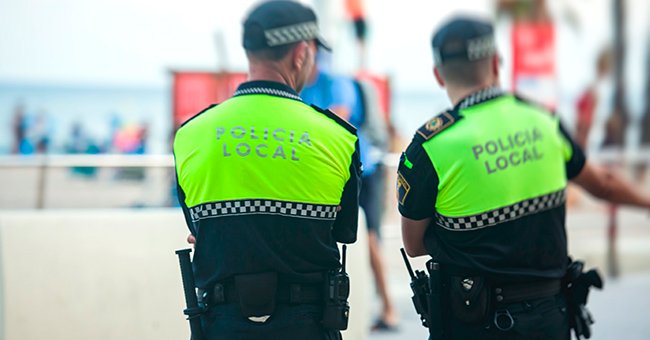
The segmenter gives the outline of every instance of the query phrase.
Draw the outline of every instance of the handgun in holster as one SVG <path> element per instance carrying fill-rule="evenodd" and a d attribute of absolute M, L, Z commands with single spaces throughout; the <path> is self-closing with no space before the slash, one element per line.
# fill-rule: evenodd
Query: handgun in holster
<path fill-rule="evenodd" d="M 440 269 L 439 264 L 430 259 L 427 263 L 428 276 L 424 271 L 416 270 L 414 272 L 403 248 L 400 250 L 411 280 L 410 286 L 413 293 L 412 301 L 423 326 L 429 329 L 430 339 L 435 340 L 443 339 L 443 325 L 442 316 Z"/>
<path fill-rule="evenodd" d="M 589 339 L 591 336 L 591 325 L 595 322 L 586 306 L 590 288 L 595 287 L 599 289 L 603 289 L 603 282 L 601 277 L 598 272 L 594 269 L 584 272 L 584 262 L 580 261 L 572 261 L 569 259 L 570 262 L 568 266 L 563 285 L 565 290 L 570 318 L 570 327 L 572 328 L 577 339 Z"/>
<path fill-rule="evenodd" d="M 324 328 L 334 330 L 346 330 L 348 326 L 350 308 L 348 301 L 350 290 L 350 284 L 349 277 L 345 269 L 346 261 L 346 245 L 342 245 L 342 264 L 341 269 L 332 270 L 328 272 L 325 278 L 323 317 L 321 322 Z"/>
<path fill-rule="evenodd" d="M 429 295 L 428 304 L 430 321 L 429 326 L 430 340 L 440 340 L 445 337 L 444 330 L 444 324 L 442 312 L 443 305 L 442 301 L 443 291 L 440 264 L 429 259 L 426 264 L 427 271 L 429 272 Z"/>

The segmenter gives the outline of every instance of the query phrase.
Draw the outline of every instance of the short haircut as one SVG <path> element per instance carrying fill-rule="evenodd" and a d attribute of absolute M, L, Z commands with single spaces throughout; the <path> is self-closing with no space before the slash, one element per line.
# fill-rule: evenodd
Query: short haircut
<path fill-rule="evenodd" d="M 295 42 L 288 44 L 267 48 L 252 50 L 246 50 L 246 54 L 250 57 L 254 57 L 256 59 L 261 60 L 278 61 L 282 59 L 288 55 L 300 42 Z"/>
<path fill-rule="evenodd" d="M 441 76 L 446 82 L 456 85 L 463 86 L 474 86 L 481 83 L 490 76 L 492 56 L 490 57 L 474 61 L 456 60 L 448 61 L 441 65 L 437 66 Z"/>

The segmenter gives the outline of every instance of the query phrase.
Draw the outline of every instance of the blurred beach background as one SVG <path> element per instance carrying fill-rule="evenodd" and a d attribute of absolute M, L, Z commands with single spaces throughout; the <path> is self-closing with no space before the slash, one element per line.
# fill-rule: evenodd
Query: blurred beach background
<path fill-rule="evenodd" d="M 47 339 L 188 339 L 188 327 L 182 316 L 183 298 L 174 250 L 183 247 L 187 231 L 180 211 L 175 206 L 171 145 L 175 124 L 174 76 L 181 72 L 246 72 L 246 58 L 240 46 L 242 17 L 255 1 L 174 1 L 116 0 L 109 2 L 73 0 L 0 1 L 0 340 Z M 650 195 L 650 180 L 647 174 L 650 137 L 650 21 L 650 2 L 643 0 L 543 0 L 365 1 L 368 34 L 365 59 L 361 60 L 342 0 L 304 0 L 318 11 L 324 36 L 335 47 L 331 66 L 340 74 L 355 75 L 360 69 L 382 77 L 390 84 L 389 122 L 393 129 L 391 153 L 386 156 L 387 173 L 386 212 L 382 232 L 390 289 L 399 309 L 401 322 L 397 333 L 369 333 L 368 326 L 377 313 L 363 237 L 352 249 L 353 313 L 348 339 L 412 339 L 426 336 L 411 305 L 408 279 L 398 251 L 401 243 L 393 182 L 397 156 L 421 124 L 450 105 L 443 91 L 433 80 L 430 40 L 433 29 L 456 12 L 494 19 L 502 61 L 502 86 L 508 90 L 518 89 L 554 108 L 572 132 L 579 132 L 586 115 L 590 129 L 584 144 L 595 161 L 615 167 Z M 647 210 L 609 207 L 571 188 L 568 227 L 571 253 L 607 276 L 612 288 L 594 294 L 592 310 L 597 321 L 593 339 L 647 339 L 650 329 L 644 309 L 650 302 L 650 216 Z M 516 65 L 514 36 L 522 19 L 552 27 L 552 37 L 546 36 L 542 68 L 537 74 L 521 74 Z M 604 51 L 610 51 L 612 71 L 599 79 L 597 64 Z M 614 115 L 622 117 L 617 138 L 607 135 Z M 422 268 L 423 259 L 414 259 L 414 265 Z M 616 20 L 617 8 L 624 8 Z"/>
<path fill-rule="evenodd" d="M 154 6 L 145 0 L 100 2 L 38 0 L 28 3 L 9 0 L 1 4 L 0 106 L 0 153 L 10 153 L 12 149 L 12 122 L 17 110 L 22 110 L 27 117 L 25 125 L 33 126 L 45 121 L 41 134 L 48 134 L 51 152 L 62 153 L 70 142 L 75 123 L 96 143 L 101 144 L 110 140 L 110 134 L 122 128 L 148 126 L 147 153 L 164 153 L 169 151 L 169 139 L 172 134 L 172 71 L 246 71 L 246 61 L 240 42 L 242 17 L 254 1 L 248 0 L 235 3 L 195 0 L 180 5 L 172 0 L 158 1 Z M 400 138 L 409 140 L 414 130 L 425 120 L 448 106 L 448 100 L 433 79 L 430 37 L 434 28 L 451 15 L 460 13 L 476 15 L 496 20 L 499 49 L 503 58 L 502 83 L 505 89 L 513 89 L 513 68 L 512 33 L 515 20 L 504 9 L 497 15 L 497 4 L 541 2 L 537 0 L 463 0 L 446 3 L 424 4 L 414 0 L 396 2 L 370 0 L 365 3 L 368 28 L 366 61 L 362 68 L 389 78 L 392 91 L 391 118 Z M 603 49 L 614 47 L 614 0 L 544 1 L 554 28 L 552 59 L 554 66 L 552 88 L 540 87 L 539 96 L 552 91 L 555 107 L 568 126 L 574 127 L 577 115 L 576 102 L 596 77 L 596 60 Z M 626 0 L 624 17 L 626 101 L 633 123 L 643 115 L 646 105 L 649 28 L 647 20 L 650 4 L 642 0 Z M 352 28 L 344 12 L 343 1 L 304 1 L 313 4 L 320 14 L 324 35 L 334 47 L 333 68 L 343 74 L 353 74 L 360 69 Z M 631 147 L 638 145 L 638 124 L 631 124 L 628 140 Z"/>

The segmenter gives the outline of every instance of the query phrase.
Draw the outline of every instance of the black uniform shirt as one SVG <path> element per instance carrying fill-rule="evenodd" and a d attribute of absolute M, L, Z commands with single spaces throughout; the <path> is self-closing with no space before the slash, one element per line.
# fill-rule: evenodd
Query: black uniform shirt
<path fill-rule="evenodd" d="M 565 205 L 563 205 L 475 231 L 455 231 L 441 226 L 436 216 L 436 205 L 439 183 L 437 171 L 422 145 L 427 140 L 417 132 L 401 158 L 398 170 L 399 210 L 402 216 L 415 220 L 433 218 L 424 238 L 425 247 L 430 255 L 437 261 L 447 266 L 450 270 L 463 273 L 488 275 L 497 280 L 509 281 L 526 280 L 537 278 L 559 278 L 564 275 L 567 261 L 567 244 L 565 228 Z M 573 150 L 572 157 L 566 163 L 566 175 L 569 180 L 578 175 L 585 163 L 585 156 L 581 149 L 570 137 L 564 128 L 560 125 L 560 132 L 571 145 Z M 460 120 L 455 124 L 463 124 L 459 109 L 479 104 L 501 96 L 501 93 L 475 93 L 459 103 L 450 113 L 450 117 Z M 471 177 L 462 179 L 471 182 Z M 490 114 L 490 112 L 483 112 L 479 114 Z"/>
<path fill-rule="evenodd" d="M 360 185 L 361 167 L 357 142 L 349 167 L 350 177 L 344 187 L 340 203 L 341 209 L 336 215 L 335 220 L 301 217 L 300 211 L 292 212 L 298 205 L 289 208 L 283 205 L 278 207 L 277 213 L 261 213 L 235 214 L 203 219 L 192 219 L 192 213 L 185 203 L 185 191 L 178 185 L 179 198 L 188 226 L 197 239 L 193 264 L 198 288 L 209 288 L 217 282 L 228 279 L 234 275 L 274 271 L 280 273 L 280 279 L 290 282 L 313 282 L 321 280 L 323 272 L 340 267 L 340 257 L 336 242 L 353 243 L 356 239 L 358 212 L 358 197 Z M 287 99 L 301 101 L 297 93 L 287 85 L 266 81 L 255 81 L 241 84 L 235 96 L 244 96 L 262 94 L 277 97 L 280 104 Z M 348 129 L 349 133 L 356 134 L 356 130 L 331 112 L 315 108 L 314 114 L 325 114 L 332 120 Z M 279 201 L 270 203 L 276 209 L 275 204 L 283 204 Z M 289 172 L 283 176 L 292 176 Z"/>

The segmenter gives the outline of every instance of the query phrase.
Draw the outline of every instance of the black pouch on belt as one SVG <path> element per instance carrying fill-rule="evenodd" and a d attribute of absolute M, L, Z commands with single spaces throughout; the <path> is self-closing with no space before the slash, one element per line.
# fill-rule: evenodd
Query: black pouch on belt
<path fill-rule="evenodd" d="M 242 316 L 247 318 L 254 317 L 258 317 L 272 315 L 275 308 L 276 297 L 278 278 L 276 272 L 261 273 L 238 275 L 234 276 L 234 282 L 237 293 Z"/>
<path fill-rule="evenodd" d="M 490 297 L 491 291 L 486 281 L 485 277 L 459 277 L 451 276 L 449 284 L 449 298 L 450 306 L 454 316 L 465 323 L 472 324 L 480 324 L 486 322 L 490 309 Z"/>

